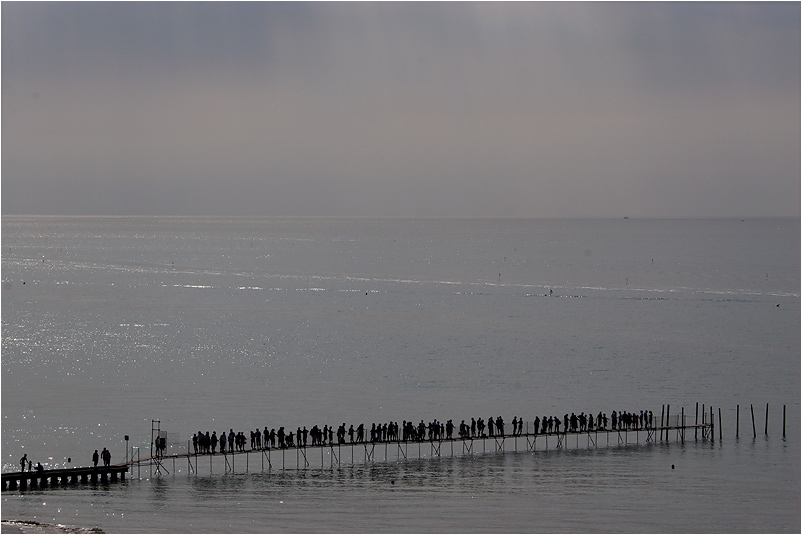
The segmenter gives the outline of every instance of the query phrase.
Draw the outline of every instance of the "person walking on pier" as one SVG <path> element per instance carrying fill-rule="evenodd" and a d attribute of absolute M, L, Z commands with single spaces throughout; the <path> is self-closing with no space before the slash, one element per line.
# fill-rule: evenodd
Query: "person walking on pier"
<path fill-rule="evenodd" d="M 92 457 L 93 465 L 96 469 L 99 459 L 99 455 L 97 450 L 95 450 Z"/>
<path fill-rule="evenodd" d="M 20 459 L 21 471 L 24 472 L 26 467 L 27 461 L 27 454 L 28 453 L 24 454 L 22 458 Z M 96 452 L 95 452 L 96 454 L 98 453 Z"/>

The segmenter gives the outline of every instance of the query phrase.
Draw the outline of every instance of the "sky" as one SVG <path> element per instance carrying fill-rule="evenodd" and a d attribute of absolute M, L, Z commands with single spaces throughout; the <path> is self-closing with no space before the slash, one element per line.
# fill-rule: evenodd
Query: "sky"
<path fill-rule="evenodd" d="M 2 214 L 384 217 L 800 217 L 800 3 L 729 2 L 701 3 L 460 3 L 2 2 L 2 174 L 0 200 Z"/>

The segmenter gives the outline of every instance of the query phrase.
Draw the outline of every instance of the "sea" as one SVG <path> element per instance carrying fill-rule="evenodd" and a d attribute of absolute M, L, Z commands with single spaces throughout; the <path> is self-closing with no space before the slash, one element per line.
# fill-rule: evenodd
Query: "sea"
<path fill-rule="evenodd" d="M 124 481 L 1 493 L 2 530 L 125 533 L 409 533 L 624 533 L 800 533 L 800 219 L 381 219 L 157 217 L 2 216 L 2 471 L 17 471 L 22 454 L 48 468 L 89 466 L 93 450 L 109 449 L 113 464 L 149 455 L 154 429 L 167 438 L 167 454 L 187 453 L 194 432 L 369 424 L 523 417 L 528 430 L 538 416 L 620 411 L 683 414 L 691 425 L 701 411 L 716 424 L 712 435 L 631 442 L 568 440 L 560 447 L 516 448 L 430 451 L 402 458 L 339 458 L 297 467 L 295 453 L 286 468 L 255 453 L 229 470 L 221 461 L 164 462 L 164 470 L 135 466 Z"/>

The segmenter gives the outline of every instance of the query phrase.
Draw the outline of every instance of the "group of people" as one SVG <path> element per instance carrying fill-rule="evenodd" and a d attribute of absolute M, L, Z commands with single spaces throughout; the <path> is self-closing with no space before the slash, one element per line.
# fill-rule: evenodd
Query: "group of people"
<path fill-rule="evenodd" d="M 99 455 L 98 450 L 95 450 L 92 457 L 93 465 L 95 467 L 97 467 L 99 460 L 103 460 L 103 465 L 106 467 L 110 466 L 111 458 L 111 454 L 109 450 L 104 447 L 101 453 Z"/>
<path fill-rule="evenodd" d="M 443 423 L 435 419 L 426 424 L 422 419 L 418 424 L 404 420 L 401 425 L 396 421 L 371 424 L 368 429 L 362 422 L 358 426 L 342 424 L 336 428 L 325 424 L 321 430 L 317 424 L 309 429 L 305 426 L 289 431 L 282 427 L 269 429 L 265 426 L 263 430 L 257 429 L 249 432 L 251 450 L 300 447 L 317 446 L 343 444 L 386 442 L 415 442 L 453 439 L 455 429 L 460 439 L 515 436 L 522 436 L 525 432 L 530 434 L 529 421 L 524 431 L 525 419 L 514 416 L 511 421 L 511 434 L 507 434 L 506 424 L 501 416 L 485 419 L 472 417 L 469 424 L 463 419 L 457 427 L 451 419 Z M 606 413 L 599 412 L 596 416 L 582 412 L 571 415 L 534 417 L 532 435 L 607 430 L 610 423 L 612 430 L 646 429 L 654 427 L 652 411 L 627 412 L 613 410 L 609 419 Z M 192 446 L 195 454 L 215 454 L 219 446 L 219 453 L 247 451 L 248 437 L 243 431 L 235 433 L 232 428 L 228 433 L 205 432 L 199 431 L 192 436 Z"/>
<path fill-rule="evenodd" d="M 21 471 L 25 472 L 27 466 L 27 471 L 33 471 L 34 469 L 32 461 L 28 460 L 27 453 L 20 459 Z M 44 470 L 40 462 L 37 462 L 36 469 L 39 472 Z"/>

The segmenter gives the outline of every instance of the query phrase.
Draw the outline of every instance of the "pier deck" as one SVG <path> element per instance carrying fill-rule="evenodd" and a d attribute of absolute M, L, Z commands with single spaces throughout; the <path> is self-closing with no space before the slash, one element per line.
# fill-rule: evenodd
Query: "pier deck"
<path fill-rule="evenodd" d="M 257 461 L 262 470 L 278 470 L 315 468 L 332 469 L 344 466 L 382 462 L 399 462 L 411 459 L 474 454 L 536 451 L 554 449 L 614 447 L 670 441 L 684 442 L 687 437 L 699 440 L 713 440 L 713 424 L 707 423 L 693 425 L 630 429 L 598 429 L 590 431 L 508 434 L 504 435 L 444 438 L 431 440 L 411 441 L 397 440 L 331 443 L 302 446 L 278 447 L 209 453 L 179 453 L 139 458 L 131 461 L 132 470 L 150 467 L 152 475 L 176 473 L 176 462 L 186 462 L 186 473 L 198 473 L 201 464 L 208 464 L 208 473 L 214 472 L 215 462 L 221 472 L 236 472 L 235 468 L 248 472 L 252 468 L 251 456 L 258 455 Z"/>
<path fill-rule="evenodd" d="M 129 471 L 129 466 L 125 464 L 100 467 L 83 467 L 63 469 L 2 473 L 2 490 L 23 490 L 39 488 L 55 487 L 61 485 L 93 482 L 114 482 L 118 479 L 125 480 L 125 473 Z"/>

